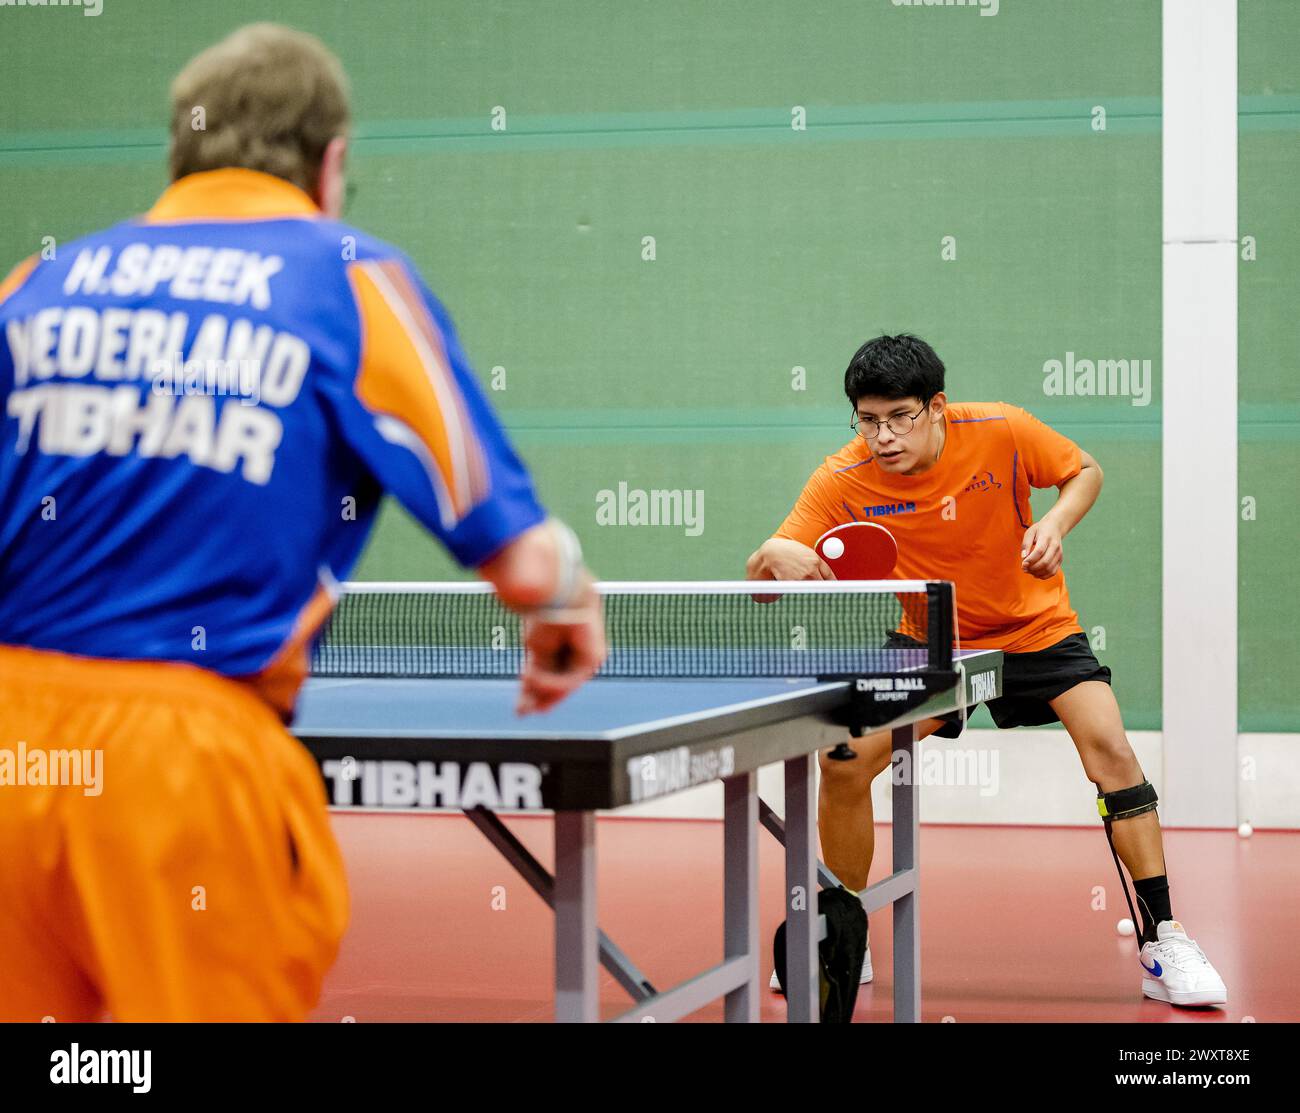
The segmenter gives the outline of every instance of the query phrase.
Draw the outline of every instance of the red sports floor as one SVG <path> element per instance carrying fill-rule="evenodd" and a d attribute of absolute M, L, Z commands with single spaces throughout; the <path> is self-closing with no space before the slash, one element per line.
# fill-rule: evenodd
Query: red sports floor
<path fill-rule="evenodd" d="M 1300 951 L 1294 944 L 1300 916 L 1300 834 L 1263 832 L 1243 841 L 1234 832 L 1175 831 L 1164 834 L 1174 911 L 1226 981 L 1230 999 L 1226 1009 L 1180 1010 L 1142 998 L 1134 940 L 1118 936 L 1114 924 L 1128 913 L 1102 829 L 998 828 L 925 826 L 921 834 L 923 1015 L 925 1021 L 1117 1021 L 1209 1023 L 1300 1020 Z M 332 819 L 347 861 L 352 890 L 352 923 L 314 1019 L 327 1021 L 541 1021 L 551 1019 L 552 933 L 550 912 L 468 821 L 459 816 L 335 814 Z M 662 988 L 683 980 L 722 959 L 721 823 L 707 821 L 605 818 L 598 822 L 599 925 Z M 886 1021 L 892 1016 L 892 930 L 888 911 L 871 916 L 871 948 L 877 980 L 859 993 L 857 1020 Z M 768 946 L 781 915 L 783 858 L 777 842 L 760 830 L 762 936 Z M 551 863 L 551 821 L 543 816 L 508 819 L 508 825 L 540 860 Z M 603 1016 L 618 1015 L 630 1002 L 603 971 Z M 888 870 L 891 830 L 878 826 L 875 881 Z M 762 1020 L 784 1021 L 784 999 L 764 990 Z M 721 1020 L 720 1002 L 691 1019 Z"/>

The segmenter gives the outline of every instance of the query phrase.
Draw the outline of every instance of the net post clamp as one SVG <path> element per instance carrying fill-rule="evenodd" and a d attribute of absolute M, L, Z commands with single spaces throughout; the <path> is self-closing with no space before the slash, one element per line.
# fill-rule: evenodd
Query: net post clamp
<path fill-rule="evenodd" d="M 850 680 L 849 701 L 832 715 L 833 721 L 848 728 L 855 738 L 871 729 L 880 727 L 914 711 L 938 695 L 952 691 L 957 684 L 963 687 L 961 695 L 964 701 L 963 671 L 958 666 L 946 669 L 925 669 L 902 673 L 857 673 L 849 677 L 837 678 Z"/>

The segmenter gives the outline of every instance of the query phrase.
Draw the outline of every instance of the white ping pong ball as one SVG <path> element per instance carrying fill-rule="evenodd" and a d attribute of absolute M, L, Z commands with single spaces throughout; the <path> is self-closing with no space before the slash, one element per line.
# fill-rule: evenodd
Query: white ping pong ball
<path fill-rule="evenodd" d="M 823 546 L 823 552 L 825 557 L 829 559 L 837 559 L 842 556 L 845 548 L 844 543 L 839 537 L 832 537 L 827 539 Z"/>
<path fill-rule="evenodd" d="M 1253 833 L 1253 826 L 1248 822 L 1242 822 L 1238 828 L 1238 833 L 1241 838 L 1249 838 Z"/>
<path fill-rule="evenodd" d="M 1119 935 L 1124 936 L 1132 936 L 1134 933 L 1134 925 L 1132 920 L 1128 918 L 1123 918 L 1118 921 L 1116 928 Z"/>

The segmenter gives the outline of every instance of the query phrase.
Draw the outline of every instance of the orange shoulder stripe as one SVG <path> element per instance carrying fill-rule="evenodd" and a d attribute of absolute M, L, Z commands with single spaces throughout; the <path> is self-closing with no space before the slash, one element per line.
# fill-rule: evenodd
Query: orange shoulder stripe
<path fill-rule="evenodd" d="M 381 430 L 387 438 L 422 454 L 441 503 L 443 522 L 451 528 L 482 499 L 484 474 L 481 449 L 437 331 L 422 302 L 411 300 L 412 290 L 400 264 L 393 262 L 353 263 L 347 271 L 361 317 L 361 354 L 355 390 L 365 408 L 397 424 Z"/>
<path fill-rule="evenodd" d="M 39 254 L 33 254 L 16 266 L 0 284 L 0 303 L 2 303 L 21 287 L 33 270 L 39 261 Z"/>
<path fill-rule="evenodd" d="M 470 434 L 464 439 L 470 501 L 471 506 L 482 502 L 490 492 L 486 461 L 462 392 L 456 382 L 443 337 L 405 267 L 396 260 L 378 264 L 392 281 L 393 289 L 407 310 L 429 349 L 434 355 L 434 365 L 440 377 L 448 386 L 447 394 L 455 405 L 457 423 Z"/>

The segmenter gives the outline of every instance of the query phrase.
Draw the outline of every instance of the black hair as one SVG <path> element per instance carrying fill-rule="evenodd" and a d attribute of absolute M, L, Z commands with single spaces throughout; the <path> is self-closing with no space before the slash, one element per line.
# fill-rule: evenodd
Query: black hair
<path fill-rule="evenodd" d="M 892 399 L 914 398 L 926 402 L 944 389 L 945 367 L 930 345 L 914 335 L 901 334 L 896 336 L 880 335 L 864 343 L 853 356 L 845 372 L 844 389 L 851 404 L 855 406 L 861 397 L 870 396 Z"/>

